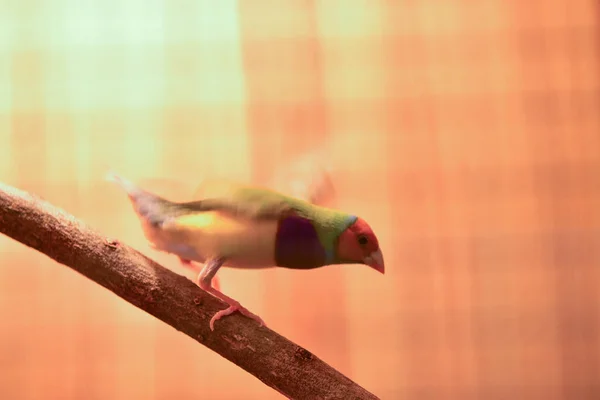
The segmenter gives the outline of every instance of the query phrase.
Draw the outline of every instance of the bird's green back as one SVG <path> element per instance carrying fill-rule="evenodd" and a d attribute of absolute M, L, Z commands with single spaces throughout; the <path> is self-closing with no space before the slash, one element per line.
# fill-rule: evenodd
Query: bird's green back
<path fill-rule="evenodd" d="M 237 204 L 238 210 L 241 208 L 253 215 L 268 215 L 277 218 L 283 216 L 286 211 L 293 210 L 295 214 L 310 220 L 317 233 L 320 242 L 327 254 L 327 263 L 333 263 L 338 262 L 335 251 L 337 242 L 342 232 L 357 220 L 356 216 L 338 210 L 317 205 L 304 200 L 286 195 L 269 189 L 245 186 L 240 186 L 233 191 L 231 200 Z"/>

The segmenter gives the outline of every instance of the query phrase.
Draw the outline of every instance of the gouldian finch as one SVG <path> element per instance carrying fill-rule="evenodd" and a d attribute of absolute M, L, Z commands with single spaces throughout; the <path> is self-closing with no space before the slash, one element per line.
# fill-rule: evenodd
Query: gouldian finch
<path fill-rule="evenodd" d="M 140 221 L 145 237 L 155 249 L 176 255 L 183 260 L 188 260 L 203 264 L 196 282 L 203 290 L 227 303 L 229 307 L 216 313 L 210 320 L 210 329 L 214 331 L 214 323 L 222 317 L 237 311 L 263 325 L 263 320 L 212 286 L 211 282 L 218 270 L 222 267 L 254 269 L 276 267 L 305 270 L 336 264 L 364 264 L 384 274 L 384 262 L 378 239 L 367 222 L 356 215 L 317 205 L 306 200 L 286 195 L 270 189 L 226 181 L 205 181 L 197 193 L 198 200 L 186 202 L 174 202 L 144 190 L 125 178 L 111 172 L 107 178 L 118 183 L 127 194 Z"/>

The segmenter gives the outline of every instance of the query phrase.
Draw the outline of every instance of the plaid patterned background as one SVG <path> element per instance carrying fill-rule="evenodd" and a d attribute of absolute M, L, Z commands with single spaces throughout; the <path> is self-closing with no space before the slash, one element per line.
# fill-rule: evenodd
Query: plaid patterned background
<path fill-rule="evenodd" d="M 105 232 L 141 249 L 167 266 L 177 267 L 176 259 L 149 250 L 127 200 L 102 177 L 109 165 L 136 181 L 160 176 L 195 183 L 203 176 L 215 174 L 262 182 L 291 158 L 330 143 L 340 207 L 365 216 L 380 235 L 388 272 L 383 277 L 358 266 L 310 271 L 220 271 L 222 289 L 263 317 L 269 326 L 312 351 L 383 399 L 597 399 L 600 395 L 600 351 L 598 322 L 600 301 L 600 42 L 599 3 L 593 0 L 553 1 L 285 1 L 51 1 L 3 0 L 0 23 L 0 180 L 39 194 Z M 0 248 L 0 396 L 7 399 L 275 399 L 281 396 L 217 355 L 119 299 L 101 287 L 2 236 Z M 182 187 L 156 185 L 166 194 L 182 195 Z"/>

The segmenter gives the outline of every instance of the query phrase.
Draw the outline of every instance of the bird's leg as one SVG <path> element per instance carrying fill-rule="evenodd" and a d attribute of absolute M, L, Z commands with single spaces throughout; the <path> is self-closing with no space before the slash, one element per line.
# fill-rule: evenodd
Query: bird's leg
<path fill-rule="evenodd" d="M 229 315 L 236 311 L 258 322 L 260 326 L 265 325 L 264 321 L 259 317 L 240 305 L 240 303 L 224 294 L 218 290 L 211 286 L 211 282 L 220 267 L 223 265 L 224 259 L 220 258 L 216 258 L 207 261 L 204 265 L 198 276 L 198 285 L 205 291 L 225 302 L 230 306 L 227 309 L 217 312 L 211 319 L 209 324 L 211 331 L 214 331 L 214 322 L 220 319 L 221 317 Z"/>
<path fill-rule="evenodd" d="M 188 268 L 197 273 L 198 273 L 202 270 L 198 266 L 198 265 L 193 262 L 192 261 L 178 256 L 180 262 L 184 267 Z M 217 290 L 220 290 L 220 285 L 218 276 L 215 274 L 216 275 L 212 277 L 211 286 Z"/>
<path fill-rule="evenodd" d="M 188 268 L 197 273 L 201 270 L 197 265 L 190 260 L 184 258 L 180 256 L 177 256 L 182 266 Z M 212 282 L 212 284 L 218 291 L 220 288 L 219 280 L 217 276 L 214 276 Z M 148 244 L 151 249 L 157 251 L 161 252 L 165 252 L 165 251 L 159 248 L 155 243 L 149 242 Z"/>

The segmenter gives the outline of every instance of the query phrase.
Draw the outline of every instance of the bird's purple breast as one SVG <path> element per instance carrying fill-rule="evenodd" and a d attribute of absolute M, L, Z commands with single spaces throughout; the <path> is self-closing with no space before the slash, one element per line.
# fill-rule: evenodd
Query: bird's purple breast
<path fill-rule="evenodd" d="M 326 258 L 325 250 L 320 242 L 316 231 L 310 220 L 295 215 L 283 217 L 279 222 L 275 244 L 275 260 L 278 266 L 286 268 L 299 269 L 310 269 L 319 267 L 324 265 Z"/>

